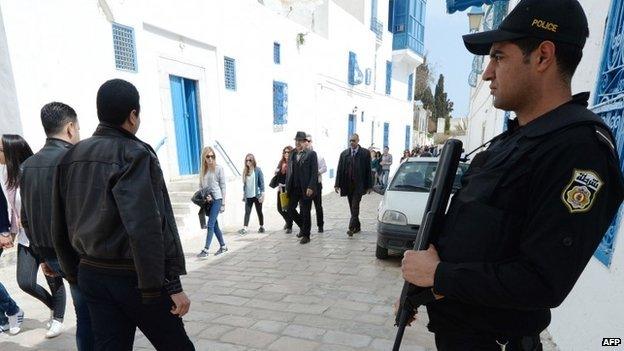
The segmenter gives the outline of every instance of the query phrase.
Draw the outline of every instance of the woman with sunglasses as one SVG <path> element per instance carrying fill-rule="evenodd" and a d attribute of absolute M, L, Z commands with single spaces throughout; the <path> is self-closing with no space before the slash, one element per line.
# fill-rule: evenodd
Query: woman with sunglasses
<path fill-rule="evenodd" d="M 285 146 L 283 150 L 281 158 L 275 171 L 275 176 L 276 174 L 278 182 L 277 203 L 277 209 L 279 214 L 283 217 L 285 221 L 284 230 L 288 233 L 292 233 L 293 219 L 288 215 L 287 208 L 282 208 L 280 198 L 280 194 L 285 192 L 286 177 L 288 168 L 288 161 L 291 153 L 293 149 L 291 146 Z"/>
<path fill-rule="evenodd" d="M 222 167 L 216 163 L 216 155 L 214 151 L 211 147 L 206 147 L 202 150 L 201 159 L 200 184 L 201 189 L 207 189 L 207 201 L 211 203 L 210 209 L 208 213 L 207 230 L 207 234 L 204 249 L 196 256 L 203 259 L 209 257 L 209 250 L 213 235 L 216 235 L 221 247 L 216 251 L 214 255 L 219 255 L 228 251 L 219 226 L 217 218 L 219 214 L 224 211 L 225 205 L 226 182 L 224 172 Z"/>
<path fill-rule="evenodd" d="M 262 205 L 264 198 L 264 178 L 261 169 L 257 166 L 254 154 L 248 153 L 245 158 L 245 164 L 243 172 L 243 189 L 245 206 L 244 227 L 238 232 L 240 235 L 244 235 L 248 233 L 248 227 L 252 206 L 255 206 L 260 226 L 258 232 L 264 234 L 265 230 L 263 226 L 264 220 L 262 209 Z"/>
<path fill-rule="evenodd" d="M 41 286 L 37 284 L 37 273 L 42 262 L 39 256 L 32 250 L 24 229 L 21 225 L 20 168 L 21 164 L 28 158 L 34 154 L 27 142 L 19 135 L 5 135 L 1 137 L 2 156 L 0 158 L 0 164 L 5 165 L 5 170 L 0 177 L 3 191 L 8 203 L 11 226 L 10 230 L 18 244 L 17 253 L 17 281 L 19 286 L 23 291 L 44 303 L 51 310 L 51 317 L 47 324 L 46 338 L 54 338 L 62 333 L 66 299 L 65 288 L 61 276 L 52 277 L 47 275 L 45 277 L 51 293 L 47 291 Z"/>

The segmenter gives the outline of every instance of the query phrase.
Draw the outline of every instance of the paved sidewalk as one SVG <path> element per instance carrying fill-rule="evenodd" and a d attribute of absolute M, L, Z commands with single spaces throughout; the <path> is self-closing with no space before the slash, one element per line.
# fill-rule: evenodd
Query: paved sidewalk
<path fill-rule="evenodd" d="M 251 233 L 244 237 L 226 233 L 226 240 L 231 250 L 223 256 L 200 261 L 193 256 L 202 247 L 203 233 L 199 232 L 185 235 L 188 275 L 183 278 L 183 284 L 192 301 L 191 312 L 184 318 L 187 330 L 197 350 L 231 351 L 246 350 L 346 351 L 353 350 L 390 350 L 395 333 L 391 308 L 402 286 L 398 257 L 379 262 L 374 256 L 375 242 L 376 210 L 381 197 L 375 194 L 364 197 L 361 208 L 362 232 L 349 239 L 345 233 L 349 213 L 346 201 L 331 193 L 324 198 L 325 218 L 325 233 L 317 235 L 314 224 L 311 244 L 300 245 L 295 237 L 274 229 L 283 225 L 274 209 L 265 209 L 268 233 L 263 234 Z M 0 280 L 27 313 L 23 332 L 16 336 L 0 335 L 0 350 L 74 350 L 75 315 L 69 300 L 66 316 L 67 332 L 55 339 L 44 340 L 44 324 L 49 315 L 42 304 L 21 292 L 16 286 L 13 267 L 0 268 Z M 422 308 L 416 325 L 406 330 L 403 350 L 435 350 L 433 336 L 426 331 L 426 313 Z M 149 350 L 153 349 L 145 337 L 138 333 L 134 349 Z"/>

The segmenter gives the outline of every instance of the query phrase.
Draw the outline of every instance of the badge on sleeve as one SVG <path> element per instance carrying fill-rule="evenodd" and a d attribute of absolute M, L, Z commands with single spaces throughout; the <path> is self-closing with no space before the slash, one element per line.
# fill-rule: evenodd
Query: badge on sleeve
<path fill-rule="evenodd" d="M 589 170 L 581 170 L 575 169 L 571 180 L 562 193 L 562 200 L 571 213 L 580 213 L 587 212 L 591 208 L 599 190 L 604 184 L 596 172 Z"/>

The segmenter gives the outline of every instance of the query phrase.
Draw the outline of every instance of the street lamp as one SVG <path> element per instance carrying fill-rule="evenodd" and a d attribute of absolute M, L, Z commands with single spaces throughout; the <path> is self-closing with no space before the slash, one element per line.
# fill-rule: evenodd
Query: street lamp
<path fill-rule="evenodd" d="M 473 6 L 468 13 L 469 23 L 469 28 L 470 32 L 475 32 L 479 31 L 481 23 L 482 20 L 485 14 L 485 13 L 482 8 L 482 7 Z"/>

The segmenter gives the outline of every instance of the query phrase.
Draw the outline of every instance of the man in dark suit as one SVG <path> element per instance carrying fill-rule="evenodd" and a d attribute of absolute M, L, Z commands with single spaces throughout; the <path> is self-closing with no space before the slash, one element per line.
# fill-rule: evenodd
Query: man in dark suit
<path fill-rule="evenodd" d="M 371 160 L 370 152 L 359 145 L 359 135 L 353 134 L 350 139 L 350 147 L 343 151 L 340 156 L 335 184 L 335 191 L 342 196 L 347 196 L 350 208 L 351 216 L 347 233 L 351 237 L 353 234 L 361 231 L 361 225 L 359 219 L 359 207 L 362 196 L 371 192 L 372 188 Z"/>
<path fill-rule="evenodd" d="M 314 195 L 318 190 L 318 168 L 317 153 L 306 148 L 307 140 L 306 132 L 298 131 L 295 138 L 296 147 L 291 154 L 289 159 L 286 184 L 286 191 L 289 197 L 288 213 L 300 229 L 299 235 L 301 245 L 310 242 L 311 219 L 310 215 L 312 202 Z M 300 204 L 300 212 L 295 211 L 298 204 Z"/>

